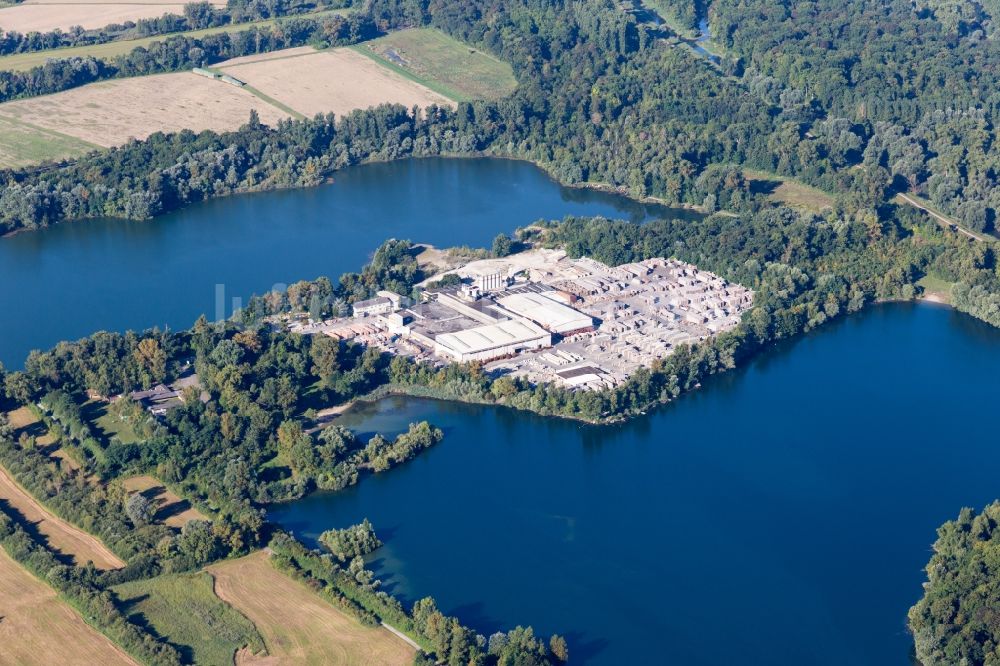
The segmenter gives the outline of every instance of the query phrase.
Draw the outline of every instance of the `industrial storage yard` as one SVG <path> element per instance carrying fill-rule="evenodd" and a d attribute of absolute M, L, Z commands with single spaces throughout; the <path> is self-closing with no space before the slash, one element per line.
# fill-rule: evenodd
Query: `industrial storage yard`
<path fill-rule="evenodd" d="M 641 367 L 648 367 L 682 345 L 695 343 L 736 326 L 753 301 L 752 291 L 678 260 L 657 258 L 612 268 L 589 258 L 571 259 L 559 250 L 530 250 L 506 258 L 475 261 L 450 272 L 462 278 L 462 284 L 422 291 L 420 304 L 412 304 L 392 292 L 379 292 L 375 298 L 354 304 L 353 317 L 307 326 L 293 326 L 293 330 L 374 345 L 389 352 L 437 362 L 480 362 L 492 374 L 522 377 L 533 383 L 550 382 L 576 389 L 596 389 L 620 385 Z"/>

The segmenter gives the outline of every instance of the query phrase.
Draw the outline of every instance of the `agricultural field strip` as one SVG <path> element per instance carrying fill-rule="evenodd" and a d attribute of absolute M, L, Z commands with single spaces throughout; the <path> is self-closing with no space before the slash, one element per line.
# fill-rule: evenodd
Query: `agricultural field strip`
<path fill-rule="evenodd" d="M 23 33 L 38 32 L 47 32 L 57 29 L 67 30 L 78 25 L 86 29 L 96 29 L 109 25 L 144 19 L 158 18 L 169 13 L 181 15 L 184 9 L 184 2 L 153 4 L 141 2 L 127 3 L 102 3 L 84 4 L 80 3 L 50 4 L 36 3 L 30 1 L 0 10 L 0 28 L 6 31 L 15 31 Z"/>
<path fill-rule="evenodd" d="M 33 524 L 38 531 L 49 541 L 49 545 L 52 549 L 69 556 L 79 565 L 85 564 L 88 560 L 93 561 L 96 567 L 102 569 L 112 569 L 124 567 L 125 563 L 95 537 L 72 525 L 53 514 L 18 484 L 4 467 L 0 467 L 0 499 L 4 500 L 26 520 Z"/>
<path fill-rule="evenodd" d="M 17 119 L 30 118 L 32 124 L 63 133 L 106 147 L 124 144 L 130 137 L 143 138 L 156 131 L 172 132 L 184 129 L 225 131 L 235 129 L 247 121 L 252 110 L 256 109 L 263 123 L 274 124 L 287 117 L 286 113 L 268 105 L 263 105 L 249 91 L 184 72 L 105 81 L 58 93 L 0 104 L 0 116 Z"/>
<path fill-rule="evenodd" d="M 107 638 L 87 624 L 76 611 L 60 599 L 52 588 L 36 578 L 0 548 L 0 647 L 0 664 L 17 664 L 21 666 L 47 666 L 51 664 L 101 664 L 107 666 L 136 663 Z"/>
<path fill-rule="evenodd" d="M 293 67 L 289 67 L 279 58 L 245 61 L 238 63 L 224 62 L 214 66 L 285 105 L 306 116 L 331 112 L 338 115 L 384 103 L 397 103 L 405 106 L 454 105 L 452 100 L 361 55 L 351 48 L 336 48 L 309 53 L 298 52 L 290 56 L 295 58 Z"/>
<path fill-rule="evenodd" d="M 57 59 L 92 56 L 99 59 L 107 59 L 129 53 L 136 48 L 146 47 L 155 42 L 161 42 L 176 36 L 183 36 L 191 38 L 197 38 L 229 32 L 233 33 L 256 28 L 266 27 L 291 17 L 284 17 L 197 30 L 164 34 L 127 40 L 114 41 L 102 44 L 69 47 L 0 56 L 0 70 L 15 71 L 25 71 L 44 64 L 48 59 Z M 350 10 L 333 9 L 295 17 L 321 18 L 325 16 L 342 15 Z"/>
<path fill-rule="evenodd" d="M 412 664 L 415 650 L 384 627 L 374 628 L 366 627 L 329 604 L 301 583 L 276 570 L 269 562 L 267 553 L 262 551 L 246 557 L 209 566 L 206 570 L 214 576 L 216 595 L 251 620 L 263 638 L 270 656 L 266 663 L 297 663 L 332 664 L 347 666 L 376 663 L 388 666 Z"/>
<path fill-rule="evenodd" d="M 195 573 L 171 574 L 121 584 L 113 588 L 128 616 L 135 617 L 139 624 L 149 624 L 156 634 L 172 644 L 191 648 L 190 663 L 231 664 L 237 651 L 247 647 L 251 653 L 262 654 L 265 650 L 263 640 L 250 620 L 217 596 L 214 590 L 214 578 L 208 572 L 200 571 Z"/>
<path fill-rule="evenodd" d="M 21 167 L 52 159 L 70 158 L 80 156 L 100 147 L 94 144 L 58 131 L 48 129 L 10 117 L 2 117 L 0 121 L 0 166 Z"/>
<path fill-rule="evenodd" d="M 229 60 L 214 66 L 248 83 L 243 89 L 184 72 L 106 81 L 50 95 L 0 104 L 0 119 L 36 131 L 40 138 L 34 142 L 29 135 L 0 155 L 0 166 L 23 166 L 30 163 L 76 156 L 91 148 L 118 146 L 133 137 L 141 139 L 156 131 L 202 130 L 229 131 L 246 122 L 251 109 L 257 109 L 263 122 L 271 125 L 286 117 L 305 117 L 327 112 L 343 115 L 353 110 L 384 103 L 423 106 L 437 104 L 453 106 L 459 94 L 445 95 L 422 83 L 409 72 L 351 47 L 318 51 L 311 49 L 290 49 L 286 55 L 270 54 L 258 58 Z M 295 69 L 288 73 L 275 61 L 295 58 Z M 45 137 L 53 137 L 50 144 L 45 144 Z M 366 82 L 365 86 L 355 85 L 358 80 Z"/>

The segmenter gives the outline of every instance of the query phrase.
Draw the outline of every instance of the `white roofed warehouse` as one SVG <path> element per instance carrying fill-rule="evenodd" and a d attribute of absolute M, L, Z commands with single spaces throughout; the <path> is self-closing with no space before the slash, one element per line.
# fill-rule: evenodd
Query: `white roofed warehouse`
<path fill-rule="evenodd" d="M 497 301 L 503 308 L 516 315 L 529 319 L 552 333 L 563 335 L 590 330 L 594 328 L 594 321 L 592 317 L 586 314 L 546 296 L 542 293 L 517 293 L 501 297 Z"/>
<path fill-rule="evenodd" d="M 467 329 L 455 332 L 438 335 L 435 339 L 435 353 L 440 356 L 450 358 L 459 362 L 488 361 L 512 356 L 522 351 L 549 347 L 553 340 L 549 332 L 527 321 L 514 319 Z"/>

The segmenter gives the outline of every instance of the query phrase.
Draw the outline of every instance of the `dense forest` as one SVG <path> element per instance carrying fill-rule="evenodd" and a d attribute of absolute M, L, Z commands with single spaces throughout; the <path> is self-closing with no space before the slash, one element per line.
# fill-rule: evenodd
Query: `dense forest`
<path fill-rule="evenodd" d="M 925 0 L 823 0 L 808 3 L 765 0 L 715 0 L 708 11 L 715 38 L 741 66 L 745 83 L 769 92 L 775 102 L 794 99 L 806 108 L 805 122 L 784 128 L 794 140 L 786 146 L 786 161 L 793 163 L 805 130 L 818 136 L 816 129 L 841 133 L 846 160 L 874 172 L 887 171 L 900 185 L 922 194 L 975 230 L 991 227 L 1000 203 L 997 185 L 996 119 L 1000 108 L 1000 52 L 994 39 L 1000 5 L 992 2 Z"/>
<path fill-rule="evenodd" d="M 918 657 L 924 666 L 942 666 L 956 664 L 979 666 L 997 663 L 1000 658 L 1000 546 L 1000 503 L 995 502 L 978 514 L 964 508 L 956 520 L 947 522 L 939 529 L 933 555 L 927 567 L 928 581 L 923 599 L 910 610 L 909 617 Z"/>

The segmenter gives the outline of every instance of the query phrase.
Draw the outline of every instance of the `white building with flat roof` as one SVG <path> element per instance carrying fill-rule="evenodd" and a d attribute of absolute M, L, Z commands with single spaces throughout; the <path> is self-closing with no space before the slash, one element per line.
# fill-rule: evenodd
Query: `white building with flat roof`
<path fill-rule="evenodd" d="M 573 332 L 593 329 L 594 321 L 592 317 L 543 294 L 529 292 L 512 294 L 498 298 L 497 302 L 505 309 L 521 317 L 529 319 L 549 331 L 559 334 L 567 334 Z"/>
<path fill-rule="evenodd" d="M 435 339 L 435 353 L 439 356 L 462 362 L 480 361 L 484 362 L 514 355 L 523 351 L 544 348 L 552 345 L 552 337 L 550 333 L 529 321 L 518 319 L 511 319 L 492 324 L 475 327 L 455 332 L 438 335 Z"/>
<path fill-rule="evenodd" d="M 393 302 L 389 298 L 382 296 L 353 303 L 353 313 L 354 317 L 363 317 L 376 315 L 387 314 L 393 311 Z"/>

